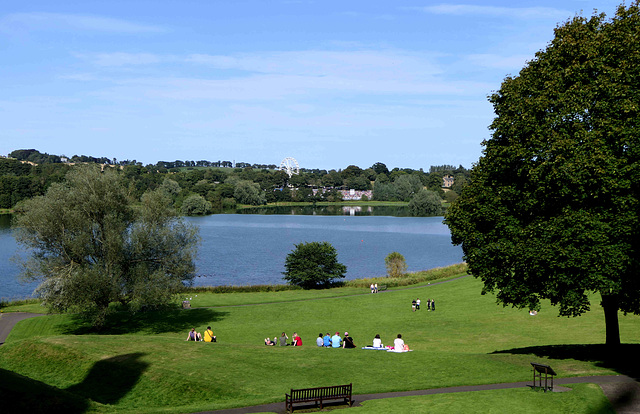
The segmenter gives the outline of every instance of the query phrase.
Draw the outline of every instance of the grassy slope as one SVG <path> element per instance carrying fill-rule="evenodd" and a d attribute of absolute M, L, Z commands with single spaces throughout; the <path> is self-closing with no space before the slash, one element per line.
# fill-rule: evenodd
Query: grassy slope
<path fill-rule="evenodd" d="M 23 321 L 14 330 L 0 351 L 0 367 L 97 402 L 100 412 L 116 407 L 119 412 L 151 411 L 186 412 L 282 401 L 284 392 L 293 387 L 310 387 L 354 382 L 354 393 L 365 393 L 530 380 L 530 361 L 537 361 L 551 364 L 561 376 L 620 373 L 617 364 L 611 369 L 594 362 L 592 357 L 571 358 L 549 345 L 602 343 L 604 336 L 603 314 L 599 307 L 580 318 L 558 318 L 554 309 L 547 307 L 533 318 L 527 312 L 496 306 L 492 297 L 479 295 L 481 283 L 473 278 L 464 278 L 450 283 L 350 297 L 335 297 L 306 301 L 231 307 L 208 308 L 140 315 L 130 320 L 124 315 L 113 323 L 104 335 L 89 334 L 68 315 L 55 315 Z M 377 332 L 389 345 L 398 332 L 415 351 L 401 355 L 376 351 L 317 349 L 314 343 L 318 332 L 349 331 L 359 347 L 369 343 Z M 295 329 L 303 338 L 305 346 L 298 348 L 265 347 L 262 340 L 285 331 L 290 336 Z M 622 342 L 640 344 L 640 317 L 620 317 Z M 201 331 L 210 324 L 221 342 L 214 344 L 184 342 L 186 332 L 192 325 Z M 414 297 L 437 299 L 437 312 L 410 312 L 410 302 Z M 226 305 L 251 302 L 250 294 L 215 295 Z M 309 292 L 292 291 L 269 294 L 276 298 L 295 299 L 297 293 L 306 298 Z M 553 355 L 559 359 L 552 360 L 529 354 Z M 124 383 L 111 378 L 129 378 Z M 587 346 L 586 355 L 595 349 Z M 204 293 L 202 301 L 210 301 Z"/>

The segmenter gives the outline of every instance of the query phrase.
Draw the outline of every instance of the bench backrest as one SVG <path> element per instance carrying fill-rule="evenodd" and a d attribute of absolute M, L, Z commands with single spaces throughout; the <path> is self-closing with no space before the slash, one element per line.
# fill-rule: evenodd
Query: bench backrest
<path fill-rule="evenodd" d="M 347 395 L 351 395 L 352 387 L 352 383 L 347 385 L 341 385 L 337 386 L 323 387 L 300 389 L 291 389 L 291 398 L 295 400 L 300 399 L 330 398 L 339 398 Z"/>

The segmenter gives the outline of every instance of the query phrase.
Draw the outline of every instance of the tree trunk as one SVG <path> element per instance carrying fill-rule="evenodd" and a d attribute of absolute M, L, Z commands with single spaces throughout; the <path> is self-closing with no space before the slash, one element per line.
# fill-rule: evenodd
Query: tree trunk
<path fill-rule="evenodd" d="M 604 310 L 606 330 L 606 345 L 611 347 L 620 346 L 620 338 L 618 318 L 618 313 L 619 307 L 618 296 L 610 294 L 609 295 L 601 294 L 602 300 L 601 304 Z"/>

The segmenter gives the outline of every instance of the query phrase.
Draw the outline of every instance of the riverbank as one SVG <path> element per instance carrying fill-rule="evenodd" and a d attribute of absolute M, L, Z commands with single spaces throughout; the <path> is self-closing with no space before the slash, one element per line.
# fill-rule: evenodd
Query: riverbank
<path fill-rule="evenodd" d="M 448 280 L 466 274 L 467 268 L 465 262 L 455 265 L 407 274 L 403 277 L 394 278 L 384 277 L 358 279 L 344 282 L 338 282 L 333 288 L 301 292 L 302 288 L 292 285 L 285 284 L 273 285 L 235 286 L 231 285 L 223 286 L 204 286 L 190 287 L 179 293 L 176 306 L 184 299 L 192 301 L 192 306 L 196 307 L 211 306 L 221 306 L 219 298 L 203 296 L 203 294 L 209 294 L 218 295 L 230 293 L 238 294 L 251 293 L 296 292 L 291 296 L 285 293 L 279 301 L 287 301 L 294 297 L 298 300 L 314 297 L 334 297 L 345 296 L 362 293 L 363 288 L 367 292 L 371 284 L 376 284 L 387 289 L 398 287 L 418 287 L 441 281 Z M 22 312 L 41 313 L 43 309 L 38 299 L 22 299 L 20 300 L 0 300 L 0 312 Z M 254 295 L 246 298 L 247 303 L 263 303 L 260 301 L 274 301 L 269 295 L 261 299 Z"/>

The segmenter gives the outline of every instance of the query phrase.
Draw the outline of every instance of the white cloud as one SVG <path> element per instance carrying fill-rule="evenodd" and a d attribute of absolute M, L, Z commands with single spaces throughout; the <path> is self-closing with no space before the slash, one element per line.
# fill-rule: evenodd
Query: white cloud
<path fill-rule="evenodd" d="M 428 13 L 444 15 L 473 15 L 478 16 L 501 17 L 524 19 L 540 19 L 563 20 L 571 17 L 575 14 L 571 11 L 545 7 L 509 7 L 487 6 L 481 6 L 462 4 L 442 4 L 430 6 L 413 8 Z"/>
<path fill-rule="evenodd" d="M 372 50 L 338 51 L 308 50 L 310 51 L 268 52 L 222 56 L 199 54 L 190 55 L 187 60 L 194 63 L 203 64 L 220 69 L 235 69 L 249 72 L 279 74 L 318 76 L 335 76 L 364 78 L 389 79 L 400 78 L 407 79 L 422 78 L 437 75 L 443 72 L 436 61 L 437 56 L 433 55 L 396 51 L 376 51 Z"/>
<path fill-rule="evenodd" d="M 114 53 L 80 54 L 75 54 L 76 57 L 91 61 L 94 64 L 98 66 L 127 66 L 148 65 L 160 63 L 161 61 L 170 59 L 169 57 L 148 53 L 128 53 L 116 52 Z"/>
<path fill-rule="evenodd" d="M 15 13 L 4 16 L 0 21 L 0 28 L 7 29 L 26 29 L 31 31 L 42 30 L 60 30 L 93 31 L 111 33 L 129 34 L 140 33 L 154 33 L 163 32 L 166 30 L 158 26 L 142 24 L 114 18 L 98 16 L 55 13 L 36 12 L 32 13 Z"/>

